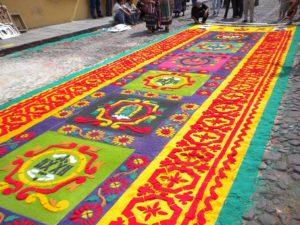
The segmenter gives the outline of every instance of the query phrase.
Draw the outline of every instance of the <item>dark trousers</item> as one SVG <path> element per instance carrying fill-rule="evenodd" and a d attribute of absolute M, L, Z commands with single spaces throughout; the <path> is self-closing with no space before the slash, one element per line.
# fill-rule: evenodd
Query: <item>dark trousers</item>
<path fill-rule="evenodd" d="M 95 10 L 98 16 L 99 16 L 103 15 L 101 13 L 101 5 L 100 7 L 101 1 L 99 0 L 90 0 L 90 14 L 92 17 L 96 17 Z"/>
<path fill-rule="evenodd" d="M 225 0 L 225 8 L 226 6 L 224 18 L 226 19 L 227 17 L 230 5 L 230 3 L 232 4 L 233 12 L 233 17 L 237 17 L 238 16 L 237 9 L 237 0 Z"/>
<path fill-rule="evenodd" d="M 112 0 L 106 0 L 106 16 L 111 16 L 112 14 Z"/>
<path fill-rule="evenodd" d="M 243 15 L 243 0 L 237 0 L 237 15 L 240 17 L 244 16 Z"/>

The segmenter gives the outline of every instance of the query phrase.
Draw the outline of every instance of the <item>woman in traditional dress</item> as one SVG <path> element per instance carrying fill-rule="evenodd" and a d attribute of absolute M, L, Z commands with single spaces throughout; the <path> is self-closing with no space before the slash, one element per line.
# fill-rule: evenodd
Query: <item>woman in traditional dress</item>
<path fill-rule="evenodd" d="M 176 18 L 180 16 L 179 15 L 182 11 L 182 6 L 183 6 L 182 2 L 186 0 L 174 0 L 174 13 Z"/>
<path fill-rule="evenodd" d="M 186 6 L 187 1 L 185 0 L 183 0 L 182 3 L 182 16 L 185 16 Z"/>
<path fill-rule="evenodd" d="M 142 4 L 143 6 L 143 11 L 145 14 L 146 27 L 150 33 L 154 33 L 156 29 L 158 29 L 160 24 L 159 23 L 160 19 L 159 18 L 160 15 L 159 10 L 160 9 L 159 4 L 159 0 L 144 0 Z"/>
<path fill-rule="evenodd" d="M 174 9 L 174 0 L 159 0 L 160 12 L 160 24 L 165 26 L 165 31 L 168 32 L 169 32 L 169 27 L 172 23 L 172 17 Z"/>

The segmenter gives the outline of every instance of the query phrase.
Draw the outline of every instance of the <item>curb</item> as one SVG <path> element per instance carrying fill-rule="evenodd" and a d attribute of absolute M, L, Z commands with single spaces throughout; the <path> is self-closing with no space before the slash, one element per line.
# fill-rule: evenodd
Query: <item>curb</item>
<path fill-rule="evenodd" d="M 111 26 L 111 24 L 109 23 L 98 26 L 85 29 L 69 33 L 56 36 L 36 41 L 31 42 L 17 46 L 10 47 L 5 49 L 1 49 L 0 52 L 0 57 L 19 51 L 29 48 L 31 48 L 45 43 L 49 43 L 61 40 L 65 38 L 71 37 L 73 36 L 91 32 L 104 28 L 107 28 Z"/>

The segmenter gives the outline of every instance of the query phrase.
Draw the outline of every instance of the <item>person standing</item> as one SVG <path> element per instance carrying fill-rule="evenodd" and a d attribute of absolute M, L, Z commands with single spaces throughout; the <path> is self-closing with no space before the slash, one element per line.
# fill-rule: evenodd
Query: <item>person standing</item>
<path fill-rule="evenodd" d="M 159 0 L 147 0 L 143 1 L 143 6 L 142 10 L 145 14 L 145 18 L 146 26 L 148 30 L 149 33 L 154 33 L 155 31 L 155 30 L 159 29 L 160 24 L 159 17 L 160 6 L 159 5 Z"/>
<path fill-rule="evenodd" d="M 236 18 L 238 17 L 237 12 L 237 8 L 236 1 L 238 0 L 225 0 L 225 8 L 226 8 L 225 10 L 224 19 L 227 19 L 228 11 L 229 11 L 230 3 L 232 4 L 233 14 L 233 16 L 231 17 Z"/>
<path fill-rule="evenodd" d="M 255 0 L 244 0 L 243 5 L 244 3 L 244 18 L 243 22 L 248 22 L 248 14 L 250 11 L 250 23 L 252 23 L 254 19 L 254 12 Z"/>
<path fill-rule="evenodd" d="M 237 0 L 236 5 L 237 3 L 237 16 L 240 18 L 242 18 L 243 14 L 243 0 Z"/>
<path fill-rule="evenodd" d="M 92 18 L 96 19 L 98 17 L 96 16 L 100 17 L 103 17 L 101 11 L 101 1 L 99 0 L 90 0 L 90 14 Z M 96 10 L 96 14 L 95 12 Z M 97 12 L 97 16 L 96 15 Z"/>
<path fill-rule="evenodd" d="M 106 16 L 112 16 L 112 0 L 106 0 Z"/>
<path fill-rule="evenodd" d="M 187 0 L 174 0 L 174 13 L 176 18 L 180 16 L 179 15 L 182 11 L 182 6 L 183 6 L 182 2 Z"/>
<path fill-rule="evenodd" d="M 221 6 L 221 0 L 212 0 L 212 4 L 213 16 L 218 16 Z"/>
<path fill-rule="evenodd" d="M 159 0 L 160 12 L 160 24 L 165 26 L 165 31 L 168 32 L 169 32 L 169 27 L 172 23 L 172 17 L 174 9 L 174 0 Z"/>
<path fill-rule="evenodd" d="M 278 20 L 279 22 L 285 19 L 287 10 L 288 10 L 289 6 L 289 0 L 279 0 L 280 2 L 279 15 Z"/>

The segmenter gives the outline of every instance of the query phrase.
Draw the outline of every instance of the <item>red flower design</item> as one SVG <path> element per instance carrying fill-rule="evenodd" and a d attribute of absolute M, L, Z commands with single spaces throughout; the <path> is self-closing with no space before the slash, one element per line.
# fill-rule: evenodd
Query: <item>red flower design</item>
<path fill-rule="evenodd" d="M 189 194 L 193 193 L 190 191 L 182 194 L 175 195 L 175 197 L 179 199 L 179 200 L 183 205 L 188 204 L 186 203 L 193 200 L 193 197 Z"/>
<path fill-rule="evenodd" d="M 145 184 L 145 185 L 138 188 L 138 196 L 146 195 L 147 193 L 152 194 L 154 193 L 154 191 L 152 187 L 148 184 Z"/>
<path fill-rule="evenodd" d="M 205 86 L 208 87 L 215 87 L 219 85 L 219 83 L 217 82 L 208 82 L 210 83 L 206 83 Z"/>
<path fill-rule="evenodd" d="M 8 222 L 7 225 L 36 225 L 36 223 L 28 219 L 17 219 L 11 222 Z"/>
<path fill-rule="evenodd" d="M 148 221 L 151 217 L 152 216 L 156 217 L 158 215 L 167 215 L 167 213 L 161 210 L 161 208 L 159 206 L 159 202 L 155 202 L 157 203 L 154 203 L 153 207 L 152 207 L 148 205 L 147 207 L 139 206 L 136 208 L 141 211 L 145 214 L 146 214 L 145 219 L 143 220 Z"/>
<path fill-rule="evenodd" d="M 33 132 L 26 132 L 22 133 L 18 135 L 13 138 L 13 141 L 18 142 L 23 141 L 27 141 L 31 139 L 35 136 L 35 133 Z"/>
<path fill-rule="evenodd" d="M 149 160 L 144 156 L 138 155 L 139 156 L 134 155 L 136 156 L 131 156 L 126 162 L 126 164 L 125 164 L 128 169 L 131 170 L 137 169 L 142 167 L 146 166 L 146 163 L 147 165 Z"/>
<path fill-rule="evenodd" d="M 161 179 L 166 180 L 169 182 L 167 187 L 170 188 L 172 188 L 175 184 L 182 183 L 188 182 L 187 181 L 186 179 L 182 179 L 182 178 L 179 173 L 178 171 L 175 175 L 167 176 L 161 176 Z"/>
<path fill-rule="evenodd" d="M 99 219 L 102 212 L 102 207 L 97 203 L 88 203 L 81 206 L 81 207 L 75 210 L 70 218 L 74 223 L 86 225 L 91 225 L 96 224 Z"/>
<path fill-rule="evenodd" d="M 211 92 L 208 90 L 200 90 L 196 93 L 199 95 L 209 95 Z"/>
<path fill-rule="evenodd" d="M 117 221 L 113 221 L 109 224 L 112 225 L 125 225 L 125 221 L 120 217 L 119 218 L 118 216 Z"/>
<path fill-rule="evenodd" d="M 104 194 L 108 195 L 109 194 L 118 194 L 125 190 L 128 186 L 128 181 L 124 178 L 116 177 L 112 177 L 105 181 L 102 188 Z"/>
<path fill-rule="evenodd" d="M 8 151 L 6 147 L 0 147 L 0 156 L 5 155 Z"/>

